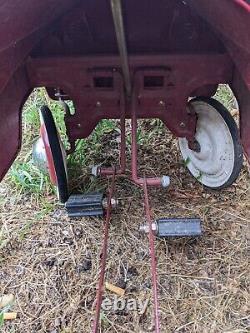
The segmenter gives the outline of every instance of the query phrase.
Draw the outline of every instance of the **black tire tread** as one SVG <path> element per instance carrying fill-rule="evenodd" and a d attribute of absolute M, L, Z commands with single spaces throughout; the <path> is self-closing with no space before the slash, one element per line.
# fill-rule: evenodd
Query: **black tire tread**
<path fill-rule="evenodd" d="M 65 168 L 62 154 L 57 130 L 53 116 L 50 110 L 47 106 L 42 106 L 40 111 L 44 122 L 48 137 L 49 142 L 54 163 L 57 180 L 57 184 L 59 199 L 60 203 L 65 203 L 68 199 L 68 185 L 67 176 Z"/>

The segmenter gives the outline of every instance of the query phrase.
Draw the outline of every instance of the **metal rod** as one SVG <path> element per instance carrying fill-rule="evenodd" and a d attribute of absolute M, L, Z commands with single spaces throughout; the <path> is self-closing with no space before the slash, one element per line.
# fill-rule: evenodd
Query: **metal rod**
<path fill-rule="evenodd" d="M 121 174 L 123 174 L 125 173 L 126 165 L 126 126 L 125 111 L 125 107 L 123 107 L 124 110 L 120 120 L 121 132 L 121 140 L 120 157 L 120 162 Z"/>
<path fill-rule="evenodd" d="M 149 229 L 149 242 L 150 246 L 151 268 L 152 279 L 153 289 L 154 311 L 155 333 L 160 333 L 160 328 L 159 309 L 158 299 L 157 282 L 157 269 L 156 265 L 155 246 L 154 247 L 155 240 L 155 236 L 152 225 L 152 219 L 150 211 L 148 194 L 147 183 L 147 181 L 145 177 L 144 180 L 143 186 L 144 192 L 144 199 L 145 213 Z"/>
<path fill-rule="evenodd" d="M 115 187 L 115 179 L 116 171 L 117 170 L 113 169 L 112 182 L 109 190 L 108 203 L 104 228 L 104 233 L 102 249 L 100 257 L 101 259 L 101 267 L 100 274 L 97 291 L 96 300 L 96 309 L 93 328 L 93 333 L 97 333 L 98 331 L 100 318 L 100 314 L 102 301 L 103 291 L 104 285 L 105 271 L 107 256 L 107 255 L 109 228 L 111 218 L 112 206 L 112 198 L 114 193 Z"/>
<path fill-rule="evenodd" d="M 129 69 L 128 56 L 126 43 L 125 36 L 124 25 L 122 13 L 122 9 L 121 0 L 110 0 L 111 2 L 111 6 L 116 36 L 121 60 L 121 64 L 124 78 L 126 92 L 129 97 L 131 94 L 131 82 Z"/>

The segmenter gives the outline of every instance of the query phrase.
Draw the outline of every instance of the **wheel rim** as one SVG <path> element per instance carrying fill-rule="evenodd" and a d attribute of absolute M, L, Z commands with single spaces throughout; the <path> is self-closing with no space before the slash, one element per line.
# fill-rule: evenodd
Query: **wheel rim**
<path fill-rule="evenodd" d="M 63 144 L 59 135 L 55 127 L 54 132 L 49 134 L 46 126 L 46 122 L 44 119 L 43 114 L 44 113 L 40 112 L 40 116 L 41 124 L 40 130 L 41 138 L 43 142 L 45 151 L 47 167 L 49 173 L 50 179 L 52 183 L 55 187 L 57 195 L 59 201 L 64 202 L 66 197 L 65 190 L 62 191 L 59 187 L 58 172 L 58 168 L 56 168 L 55 162 L 51 147 L 50 140 L 55 140 L 58 142 L 59 148 L 61 152 L 60 155 L 60 159 L 62 159 L 64 172 L 66 177 L 66 182 L 65 186 L 67 187 L 68 179 L 67 169 L 66 154 Z"/>
<path fill-rule="evenodd" d="M 200 152 L 196 152 L 188 148 L 188 141 L 184 138 L 179 138 L 179 146 L 187 167 L 193 176 L 204 185 L 213 188 L 218 188 L 227 182 L 233 172 L 235 159 L 234 142 L 229 129 L 225 121 L 218 111 L 211 105 L 202 101 L 194 101 L 192 104 L 198 117 L 195 139 L 199 142 L 201 148 Z"/>

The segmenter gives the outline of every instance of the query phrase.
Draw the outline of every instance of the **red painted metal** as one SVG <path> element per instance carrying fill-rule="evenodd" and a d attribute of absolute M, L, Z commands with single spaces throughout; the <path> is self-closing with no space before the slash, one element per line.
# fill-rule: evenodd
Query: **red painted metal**
<path fill-rule="evenodd" d="M 155 332 L 158 333 L 160 332 L 160 325 L 158 297 L 157 276 L 157 267 L 155 249 L 154 242 L 155 244 L 155 233 L 153 232 L 152 225 L 152 218 L 150 210 L 148 193 L 147 184 L 148 182 L 146 178 L 144 178 L 143 186 L 144 194 L 144 203 L 145 213 L 147 221 L 149 228 L 149 242 L 150 248 L 151 266 L 151 270 L 153 290 L 154 312 Z"/>
<path fill-rule="evenodd" d="M 179 1 L 173 0 L 123 1 L 123 9 L 129 59 L 130 75 L 132 79 L 134 95 L 132 99 L 125 99 L 123 78 L 109 2 L 101 0 L 45 0 L 41 1 L 23 0 L 0 0 L 0 176 L 1 180 L 15 159 L 21 146 L 21 113 L 24 102 L 34 87 L 45 86 L 52 98 L 59 99 L 54 92 L 60 89 L 67 95 L 63 97 L 73 99 L 76 111 L 74 115 L 65 114 L 65 122 L 70 142 L 73 148 L 76 140 L 87 137 L 101 119 L 121 119 L 121 150 L 119 174 L 125 172 L 125 118 L 132 118 L 132 180 L 143 187 L 145 199 L 145 211 L 150 230 L 149 235 L 154 301 L 155 331 L 160 332 L 158 307 L 156 261 L 147 186 L 160 184 L 160 178 L 137 178 L 137 155 L 136 132 L 137 118 L 159 118 L 177 137 L 185 137 L 192 143 L 196 127 L 196 118 L 186 107 L 189 97 L 198 95 L 209 96 L 213 95 L 219 83 L 228 83 L 232 88 L 240 107 L 240 124 L 241 138 L 247 157 L 250 156 L 250 2 L 245 0 L 189 0 Z M 109 197 L 109 202 L 104 229 L 104 240 L 102 249 L 100 278 L 97 294 L 96 311 L 93 332 L 98 331 L 107 253 L 108 232 L 111 216 L 111 198 L 114 192 L 115 174 L 114 170 L 102 169 L 101 174 L 112 174 L 112 182 Z M 152 86 L 145 84 L 148 77 L 157 78 L 155 82 L 163 82 Z"/>
<path fill-rule="evenodd" d="M 99 324 L 101 307 L 102 301 L 103 291 L 104 285 L 105 271 L 107 256 L 108 243 L 109 227 L 111 219 L 111 215 L 112 207 L 111 200 L 114 194 L 115 188 L 115 181 L 116 171 L 117 170 L 113 169 L 112 181 L 110 186 L 108 198 L 108 202 L 104 227 L 104 231 L 103 242 L 102 248 L 100 256 L 101 261 L 100 266 L 100 273 L 97 290 L 96 299 L 96 309 L 93 327 L 93 333 L 97 333 L 99 328 Z"/>
<path fill-rule="evenodd" d="M 138 86 L 138 80 L 134 79 L 134 87 L 132 95 L 132 111 L 131 124 L 132 128 L 131 139 L 131 174 L 132 172 L 131 176 L 132 180 L 135 184 L 143 186 L 145 182 L 145 178 L 139 178 L 138 175 L 138 153 L 137 148 L 138 150 L 137 143 L 137 114 L 136 114 L 138 107 L 138 102 L 140 94 L 140 90 Z M 160 186 L 161 184 L 161 178 L 157 177 L 152 178 L 151 176 L 151 178 L 147 178 L 146 181 L 148 185 L 156 186 Z"/>
<path fill-rule="evenodd" d="M 123 83 L 121 79 L 119 63 L 119 57 L 111 57 L 66 58 L 32 59 L 27 64 L 28 75 L 33 86 L 60 87 L 74 102 L 76 112 L 74 116 L 66 117 L 66 124 L 71 140 L 87 137 L 102 118 L 119 119 L 121 115 L 120 102 L 123 97 L 121 89 Z M 143 89 L 143 75 L 139 76 L 140 86 L 140 101 L 137 113 L 138 118 L 160 118 L 176 136 L 185 137 L 193 136 L 194 129 L 190 123 L 191 118 L 186 111 L 186 105 L 188 97 L 194 95 L 196 90 L 207 85 L 222 83 L 229 83 L 232 75 L 233 65 L 230 58 L 226 55 L 168 55 L 146 56 L 130 56 L 129 60 L 132 77 L 137 70 L 144 67 L 149 69 L 142 72 L 150 74 L 156 71 L 165 78 L 164 87 L 156 89 Z M 93 84 L 95 76 L 105 75 L 99 71 L 100 68 L 106 68 L 106 75 L 113 77 L 114 82 L 113 89 L 96 89 Z M 125 111 L 127 118 L 131 118 L 131 106 L 127 102 Z M 181 127 L 179 123 L 185 123 L 186 127 Z M 159 104 L 163 99 L 165 106 Z"/>
<path fill-rule="evenodd" d="M 240 71 L 235 71 L 234 77 L 233 80 L 231 87 L 233 90 L 237 98 L 241 112 L 240 114 L 241 142 L 242 140 L 244 150 L 249 163 L 250 163 L 250 119 L 249 115 L 250 105 L 250 91 L 248 86 L 247 86 L 239 72 Z"/>
<path fill-rule="evenodd" d="M 23 105 L 31 90 L 29 83 L 25 74 L 25 70 L 21 67 L 15 74 L 4 89 L 0 96 L 1 104 L 0 111 L 0 178 L 1 180 L 8 170 L 15 159 L 19 150 L 21 146 L 21 112 Z M 14 93 L 14 99 L 13 96 L 13 91 Z"/>
<path fill-rule="evenodd" d="M 47 87 L 51 95 L 55 88 L 61 88 L 74 102 L 77 113 L 73 116 L 66 116 L 66 124 L 70 142 L 87 137 L 102 118 L 121 118 L 121 110 L 119 104 L 121 100 L 120 89 L 123 83 L 118 74 L 114 76 L 114 89 L 97 89 L 93 84 L 93 78 L 97 69 L 107 73 L 115 69 L 117 73 L 121 73 L 121 68 L 109 1 L 97 0 L 45 0 L 41 2 L 29 0 L 0 0 L 0 127 L 0 178 L 1 180 L 15 158 L 21 145 L 21 108 L 27 96 L 34 87 L 41 86 Z M 211 96 L 219 83 L 229 83 L 239 101 L 241 121 L 240 125 L 241 137 L 247 156 L 250 156 L 250 113 L 249 109 L 250 83 L 250 1 L 238 0 L 188 0 L 182 1 L 170 0 L 166 1 L 160 0 L 139 1 L 127 0 L 123 2 L 123 9 L 131 78 L 141 66 L 148 69 L 159 67 L 166 78 L 167 86 L 157 90 L 142 89 L 137 112 L 137 118 L 160 118 L 176 136 L 187 137 L 190 141 L 195 131 L 193 120 L 186 111 L 187 100 L 190 96 L 201 95 Z M 131 102 L 126 103 L 126 118 L 131 118 Z M 158 104 L 164 100 L 166 108 Z M 101 108 L 96 103 L 101 100 Z"/>
<path fill-rule="evenodd" d="M 232 42 L 237 46 L 241 48 L 250 54 L 250 36 L 248 32 L 250 31 L 250 21 L 249 17 L 250 13 L 250 4 L 245 1 L 241 0 L 227 1 L 229 0 L 208 0 L 187 0 L 187 3 L 190 3 L 201 16 L 212 25 L 215 30 L 220 33 L 223 41 L 228 40 Z"/>

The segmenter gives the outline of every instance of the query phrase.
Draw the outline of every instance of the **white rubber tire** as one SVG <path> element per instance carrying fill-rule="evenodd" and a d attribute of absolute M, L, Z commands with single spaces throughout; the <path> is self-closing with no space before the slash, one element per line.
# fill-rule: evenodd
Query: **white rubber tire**
<path fill-rule="evenodd" d="M 197 115 L 196 139 L 200 146 L 200 152 L 192 151 L 188 146 L 188 141 L 184 138 L 179 138 L 179 146 L 186 166 L 194 177 L 205 186 L 212 189 L 221 189 L 229 186 L 235 181 L 239 174 L 243 163 L 243 152 L 239 137 L 238 128 L 232 116 L 224 106 L 216 100 L 209 98 L 196 98 L 189 102 Z"/>

